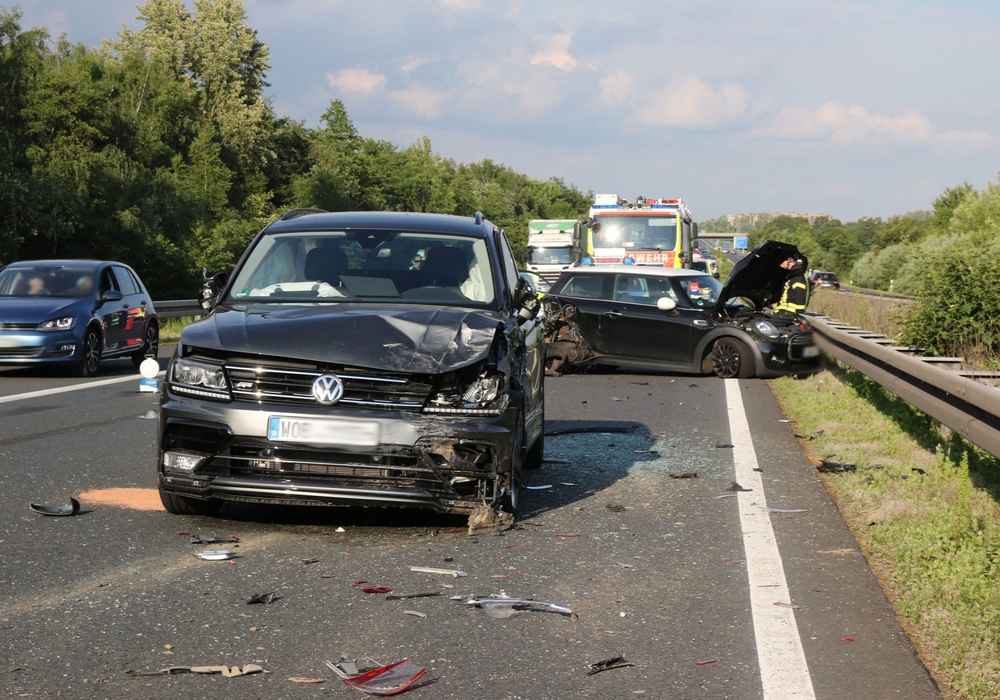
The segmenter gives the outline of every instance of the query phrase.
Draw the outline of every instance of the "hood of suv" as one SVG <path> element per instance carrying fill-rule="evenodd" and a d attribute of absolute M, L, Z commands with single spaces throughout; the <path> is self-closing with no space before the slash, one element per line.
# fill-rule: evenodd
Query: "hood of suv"
<path fill-rule="evenodd" d="M 773 241 L 765 241 L 735 264 L 721 292 L 716 310 L 720 310 L 729 301 L 737 297 L 748 298 L 758 310 L 780 299 L 785 283 L 788 278 L 787 272 L 780 267 L 781 263 L 790 257 L 802 260 L 802 270 L 808 268 L 808 260 L 794 245 Z"/>
<path fill-rule="evenodd" d="M 257 355 L 411 373 L 439 374 L 472 364 L 488 356 L 501 319 L 495 312 L 445 307 L 403 305 L 374 307 L 360 304 L 303 305 L 249 304 L 245 305 L 221 305 L 207 318 L 183 329 L 181 344 L 228 354 Z"/>

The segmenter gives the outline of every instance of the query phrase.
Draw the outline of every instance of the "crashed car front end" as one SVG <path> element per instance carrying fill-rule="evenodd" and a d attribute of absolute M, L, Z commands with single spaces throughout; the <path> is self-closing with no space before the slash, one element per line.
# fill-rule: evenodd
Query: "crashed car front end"
<path fill-rule="evenodd" d="M 503 496 L 518 417 L 519 397 L 511 385 L 505 362 L 493 353 L 487 359 L 439 374 L 411 373 L 276 358 L 239 356 L 183 346 L 171 363 L 163 389 L 159 481 L 162 489 L 189 498 L 281 504 L 418 507 L 451 513 L 469 513 L 478 504 L 495 502 Z M 328 383 L 343 390 L 335 404 L 323 405 L 316 397 Z"/>
<path fill-rule="evenodd" d="M 818 371 L 821 366 L 821 351 L 815 342 L 814 335 L 806 317 L 797 315 L 769 314 L 741 309 L 725 309 L 718 314 L 718 323 L 729 325 L 742 331 L 753 341 L 759 353 L 755 376 L 766 378 L 790 375 L 806 375 Z"/>

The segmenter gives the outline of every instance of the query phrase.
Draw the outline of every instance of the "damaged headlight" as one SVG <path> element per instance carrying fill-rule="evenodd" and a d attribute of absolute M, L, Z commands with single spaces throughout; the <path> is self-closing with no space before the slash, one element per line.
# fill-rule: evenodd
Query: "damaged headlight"
<path fill-rule="evenodd" d="M 767 320 L 759 319 L 754 322 L 754 327 L 756 331 L 765 337 L 771 339 L 778 339 L 781 334 L 778 328 L 774 324 Z"/>
<path fill-rule="evenodd" d="M 230 400 L 230 396 L 224 371 L 221 366 L 187 359 L 177 359 L 171 367 L 170 380 L 173 390 L 179 393 L 210 398 Z"/>
<path fill-rule="evenodd" d="M 463 383 L 449 387 L 444 387 L 431 397 L 425 410 L 432 413 L 455 413 L 489 415 L 497 415 L 507 408 L 508 398 L 503 392 L 504 380 L 503 375 L 496 373 L 483 373 L 469 383 Z"/>

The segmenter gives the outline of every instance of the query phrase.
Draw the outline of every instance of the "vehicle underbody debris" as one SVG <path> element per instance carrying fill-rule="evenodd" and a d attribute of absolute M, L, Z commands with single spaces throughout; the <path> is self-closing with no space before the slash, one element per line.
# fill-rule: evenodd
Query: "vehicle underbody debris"
<path fill-rule="evenodd" d="M 478 504 L 470 515 L 468 521 L 468 536 L 487 534 L 498 534 L 503 531 L 508 530 L 514 525 L 514 514 L 499 510 L 486 504 Z"/>
<path fill-rule="evenodd" d="M 465 605 L 479 606 L 492 618 L 508 618 L 520 610 L 535 608 L 545 608 L 552 612 L 569 616 L 576 620 L 576 615 L 569 607 L 549 602 L 523 598 L 512 598 L 500 596 L 481 597 L 472 595 L 462 600 Z"/>

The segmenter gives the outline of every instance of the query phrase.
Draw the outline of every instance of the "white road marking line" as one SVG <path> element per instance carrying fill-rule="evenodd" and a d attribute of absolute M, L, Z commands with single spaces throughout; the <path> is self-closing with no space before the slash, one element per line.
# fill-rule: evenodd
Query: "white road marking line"
<path fill-rule="evenodd" d="M 142 377 L 138 374 L 99 380 L 78 384 L 52 388 L 8 396 L 0 397 L 0 404 L 80 390 L 103 386 L 130 381 L 134 381 L 138 384 Z M 157 376 L 164 374 L 162 371 Z"/>
<path fill-rule="evenodd" d="M 737 493 L 744 543 L 755 637 L 762 683 L 764 700 L 816 700 L 793 609 L 774 605 L 775 602 L 791 603 L 786 580 L 769 513 L 765 511 L 766 501 L 760 472 L 753 471 L 758 464 L 737 379 L 726 379 L 725 383 L 736 480 L 742 486 L 753 491 Z"/>

